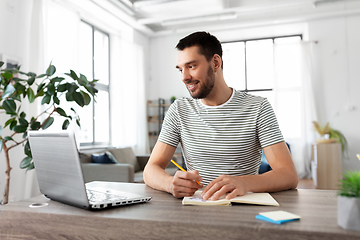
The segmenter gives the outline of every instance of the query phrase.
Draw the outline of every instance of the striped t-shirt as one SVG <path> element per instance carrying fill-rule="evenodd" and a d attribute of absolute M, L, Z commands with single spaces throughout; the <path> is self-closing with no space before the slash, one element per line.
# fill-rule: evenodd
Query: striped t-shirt
<path fill-rule="evenodd" d="M 169 108 L 166 114 L 159 138 L 159 141 L 175 147 L 180 143 L 187 168 L 190 170 L 198 170 L 200 175 L 203 179 L 203 183 L 206 185 L 211 181 L 221 175 L 253 175 L 257 174 L 261 161 L 262 148 L 284 141 L 283 137 L 279 128 L 274 111 L 266 98 L 255 96 L 239 91 L 234 90 L 231 98 L 224 104 L 217 106 L 208 106 L 203 104 L 200 99 L 186 98 L 177 99 Z"/>

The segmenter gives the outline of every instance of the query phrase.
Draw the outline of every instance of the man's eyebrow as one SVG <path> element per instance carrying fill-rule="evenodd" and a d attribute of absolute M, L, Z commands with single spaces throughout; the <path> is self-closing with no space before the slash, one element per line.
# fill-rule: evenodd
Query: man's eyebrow
<path fill-rule="evenodd" d="M 185 65 L 189 65 L 197 62 L 197 60 L 194 60 L 190 61 L 186 63 L 185 64 Z M 180 68 L 177 64 L 176 67 L 177 69 L 181 69 Z"/>

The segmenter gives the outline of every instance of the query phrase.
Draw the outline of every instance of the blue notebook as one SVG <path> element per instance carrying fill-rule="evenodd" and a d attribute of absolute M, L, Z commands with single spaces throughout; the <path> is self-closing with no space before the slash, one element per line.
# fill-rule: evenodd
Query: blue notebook
<path fill-rule="evenodd" d="M 257 219 L 269 222 L 276 224 L 280 224 L 292 221 L 300 220 L 301 217 L 298 215 L 294 214 L 284 211 L 272 211 L 268 212 L 263 212 L 256 216 L 256 220 Z"/>

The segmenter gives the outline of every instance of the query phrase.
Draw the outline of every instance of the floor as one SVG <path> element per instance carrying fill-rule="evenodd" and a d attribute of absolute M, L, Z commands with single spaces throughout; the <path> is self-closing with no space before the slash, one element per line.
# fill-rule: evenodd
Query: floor
<path fill-rule="evenodd" d="M 316 188 L 312 179 L 300 179 L 298 185 L 298 187 L 296 188 L 301 189 L 316 189 Z"/>

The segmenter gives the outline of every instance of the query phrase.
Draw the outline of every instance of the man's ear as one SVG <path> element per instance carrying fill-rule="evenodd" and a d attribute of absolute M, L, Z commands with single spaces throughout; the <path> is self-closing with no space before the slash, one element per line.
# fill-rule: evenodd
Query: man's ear
<path fill-rule="evenodd" d="M 213 62 L 214 72 L 216 72 L 220 69 L 222 64 L 222 60 L 220 56 L 218 54 L 214 54 L 213 58 Z"/>

